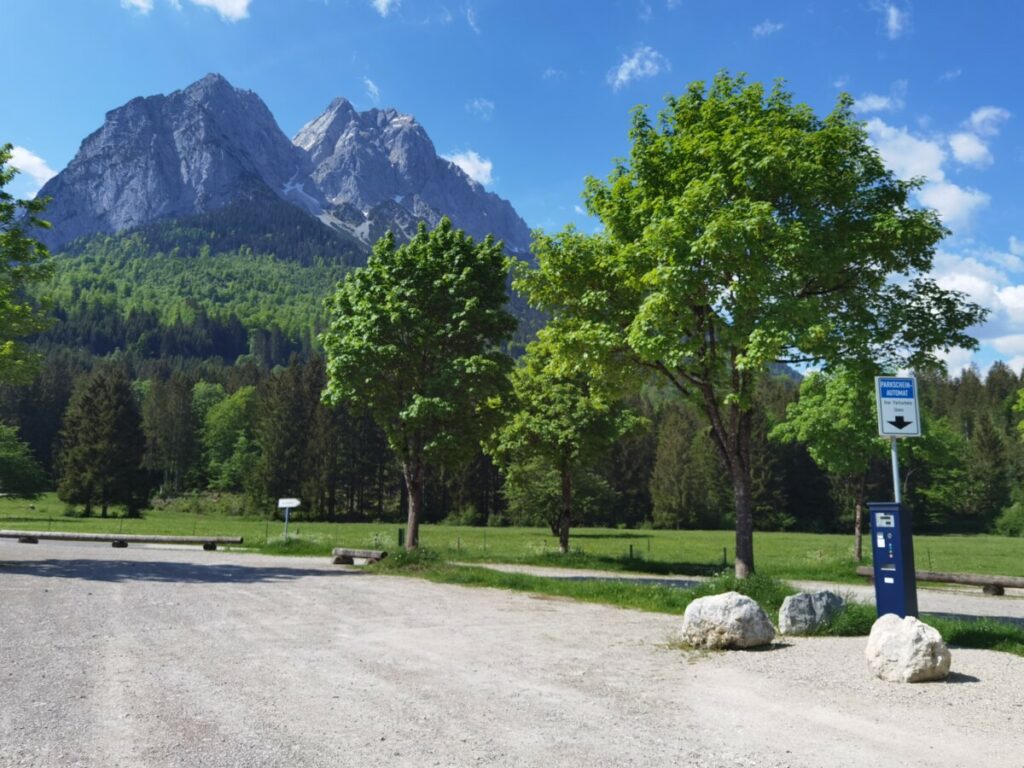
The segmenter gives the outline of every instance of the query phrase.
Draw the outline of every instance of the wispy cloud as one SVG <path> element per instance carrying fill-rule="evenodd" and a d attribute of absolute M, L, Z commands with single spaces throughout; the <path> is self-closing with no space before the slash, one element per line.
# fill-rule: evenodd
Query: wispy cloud
<path fill-rule="evenodd" d="M 542 74 L 542 79 L 547 80 L 563 79 L 566 74 L 564 71 L 553 67 L 547 67 Z"/>
<path fill-rule="evenodd" d="M 471 6 L 467 6 L 466 11 L 466 15 L 467 23 L 474 32 L 479 35 L 481 31 L 478 25 L 475 9 Z"/>
<path fill-rule="evenodd" d="M 485 98 L 476 98 L 466 103 L 465 107 L 466 111 L 478 117 L 483 120 L 489 120 L 493 116 L 495 109 L 495 103 Z"/>
<path fill-rule="evenodd" d="M 215 11 L 223 21 L 236 22 L 249 17 L 249 10 L 252 0 L 189 0 L 194 5 Z M 144 15 L 150 13 L 154 7 L 154 0 L 121 0 L 121 7 L 128 9 L 133 9 Z M 183 8 L 181 0 L 167 0 L 174 10 L 181 11 Z"/>
<path fill-rule="evenodd" d="M 367 95 L 375 106 L 378 104 L 380 99 L 380 91 L 378 86 L 368 77 L 364 77 L 364 80 L 363 80 Z"/>
<path fill-rule="evenodd" d="M 853 108 L 855 112 L 862 114 L 889 111 L 897 111 L 903 108 L 908 85 L 906 80 L 896 80 L 890 87 L 890 95 L 883 95 L 870 93 L 856 99 Z"/>
<path fill-rule="evenodd" d="M 909 22 L 909 12 L 899 7 L 893 2 L 876 1 L 871 5 L 874 10 L 882 15 L 887 36 L 892 40 L 899 38 L 904 33 Z"/>
<path fill-rule="evenodd" d="M 650 46 L 640 46 L 630 55 L 624 56 L 622 62 L 608 73 L 607 81 L 614 91 L 618 91 L 623 87 L 638 79 L 653 77 L 664 71 L 671 71 L 671 66 L 669 60 Z"/>
<path fill-rule="evenodd" d="M 193 4 L 211 9 L 217 12 L 223 20 L 227 21 L 236 22 L 249 17 L 250 0 L 190 0 Z"/>
<path fill-rule="evenodd" d="M 55 170 L 49 167 L 46 161 L 26 148 L 15 145 L 12 149 L 10 165 L 30 177 L 35 183 L 35 192 L 41 187 L 56 174 Z"/>
<path fill-rule="evenodd" d="M 995 136 L 999 131 L 999 126 L 1010 117 L 1010 113 L 1005 109 L 993 106 L 985 106 L 973 111 L 969 119 L 969 123 L 975 132 L 981 135 L 988 136 Z"/>
<path fill-rule="evenodd" d="M 766 37 L 782 30 L 784 26 L 783 24 L 766 19 L 754 27 L 752 31 L 753 37 L 758 38 Z"/>
<path fill-rule="evenodd" d="M 476 152 L 472 150 L 442 156 L 456 165 L 472 179 L 482 185 L 489 185 L 492 181 L 493 163 L 489 160 L 482 157 Z"/>
<path fill-rule="evenodd" d="M 962 68 L 957 68 L 955 69 L 949 70 L 943 73 L 938 79 L 941 82 L 950 81 L 960 77 L 962 74 Z"/>
<path fill-rule="evenodd" d="M 390 13 L 398 8 L 400 0 L 371 0 L 371 4 L 376 11 L 383 17 L 387 17 Z"/>

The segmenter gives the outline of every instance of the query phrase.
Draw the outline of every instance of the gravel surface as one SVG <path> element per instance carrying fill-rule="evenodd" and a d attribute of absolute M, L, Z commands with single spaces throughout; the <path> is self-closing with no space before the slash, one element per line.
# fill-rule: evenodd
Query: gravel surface
<path fill-rule="evenodd" d="M 679 618 L 499 591 L 439 585 L 412 579 L 364 575 L 325 562 L 217 552 L 47 544 L 0 543 L 0 766 L 192 766 L 491 766 L 1021 766 L 1024 762 L 1024 658 L 984 651 L 953 649 L 953 674 L 947 682 L 911 686 L 885 683 L 869 677 L 863 655 L 865 638 L 787 639 L 761 652 L 690 653 L 670 646 Z"/>

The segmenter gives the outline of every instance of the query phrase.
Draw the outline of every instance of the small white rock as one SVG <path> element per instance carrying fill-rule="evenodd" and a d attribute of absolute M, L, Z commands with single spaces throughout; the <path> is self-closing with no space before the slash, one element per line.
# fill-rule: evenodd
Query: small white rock
<path fill-rule="evenodd" d="M 774 639 L 775 631 L 769 618 L 755 601 L 736 592 L 728 592 L 723 594 L 696 599 L 687 607 L 683 617 L 682 640 L 693 647 L 712 649 L 731 648 L 747 648 L 767 645 Z"/>
<path fill-rule="evenodd" d="M 865 652 L 869 667 L 874 674 L 881 679 L 892 682 L 920 682 L 943 679 L 949 675 L 951 655 L 938 631 L 913 617 L 901 618 L 894 614 L 886 614 L 878 619 L 872 627 Z"/>

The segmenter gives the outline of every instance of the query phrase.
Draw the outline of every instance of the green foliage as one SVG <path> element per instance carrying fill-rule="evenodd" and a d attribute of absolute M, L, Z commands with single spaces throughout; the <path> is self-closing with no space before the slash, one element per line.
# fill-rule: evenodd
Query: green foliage
<path fill-rule="evenodd" d="M 1018 501 L 1013 504 L 1002 511 L 995 522 L 995 528 L 996 532 L 1003 536 L 1018 537 L 1024 536 L 1024 502 Z"/>
<path fill-rule="evenodd" d="M 453 229 L 449 219 L 445 219 L 429 233 L 423 224 L 410 242 L 398 248 L 390 234 L 377 242 L 366 267 L 348 274 L 328 304 L 332 320 L 328 331 L 321 337 L 328 357 L 325 397 L 333 404 L 345 403 L 357 412 L 369 412 L 382 430 L 403 466 L 410 501 L 410 546 L 416 546 L 416 527 L 420 519 L 426 462 L 453 465 L 470 458 L 481 439 L 493 429 L 499 417 L 500 396 L 507 388 L 508 357 L 499 349 L 515 328 L 515 320 L 505 311 L 507 263 L 500 246 L 489 238 L 478 244 L 460 230 Z"/>
<path fill-rule="evenodd" d="M 51 485 L 43 469 L 34 457 L 28 445 L 18 437 L 18 433 L 15 428 L 0 424 L 0 495 L 8 497 L 17 497 L 35 499 Z"/>
<path fill-rule="evenodd" d="M 59 496 L 65 503 L 85 505 L 87 516 L 94 505 L 99 505 L 105 518 L 109 505 L 124 505 L 130 516 L 146 505 L 148 500 L 148 484 L 140 465 L 145 443 L 139 411 L 129 380 L 118 367 L 99 370 L 79 381 L 65 416 L 61 437 Z"/>
<path fill-rule="evenodd" d="M 980 321 L 986 312 L 926 277 L 935 247 L 945 232 L 934 212 L 913 207 L 908 199 L 917 182 L 902 182 L 886 170 L 845 95 L 825 119 L 793 101 L 781 84 L 770 90 L 721 73 L 709 86 L 695 82 L 681 98 L 669 98 L 656 126 L 640 108 L 634 113 L 630 159 L 619 162 L 606 182 L 587 179 L 587 209 L 602 220 L 606 232 L 589 238 L 569 229 L 556 236 L 540 235 L 534 242 L 537 270 L 522 270 L 516 283 L 538 308 L 552 313 L 551 333 L 564 361 L 605 378 L 612 369 L 657 373 L 704 407 L 714 439 L 732 480 L 735 497 L 739 572 L 753 570 L 753 469 L 749 459 L 753 427 L 751 412 L 756 385 L 772 364 L 798 361 L 863 367 L 875 362 L 892 367 L 938 365 L 937 350 L 976 344 L 963 330 Z"/>
<path fill-rule="evenodd" d="M 508 466 L 503 492 L 508 505 L 507 510 L 508 519 L 514 526 L 547 526 L 557 537 L 563 508 L 561 473 L 544 459 L 525 457 Z M 569 522 L 571 526 L 577 526 L 600 515 L 601 511 L 613 503 L 614 493 L 603 477 L 585 465 L 569 467 L 573 491 Z"/>
<path fill-rule="evenodd" d="M 39 218 L 48 200 L 18 200 L 3 189 L 19 171 L 8 165 L 14 148 L 8 143 L 0 147 L 0 382 L 25 381 L 32 376 L 34 357 L 27 349 L 21 339 L 45 328 L 48 322 L 39 306 L 26 295 L 26 288 L 45 279 L 51 272 L 52 266 L 47 249 L 31 236 L 31 227 L 46 228 L 50 225 Z"/>
<path fill-rule="evenodd" d="M 210 486 L 218 490 L 233 491 L 241 490 L 245 481 L 253 473 L 256 451 L 253 442 L 253 425 L 256 409 L 256 387 L 245 386 L 209 407 L 203 420 L 201 438 Z"/>

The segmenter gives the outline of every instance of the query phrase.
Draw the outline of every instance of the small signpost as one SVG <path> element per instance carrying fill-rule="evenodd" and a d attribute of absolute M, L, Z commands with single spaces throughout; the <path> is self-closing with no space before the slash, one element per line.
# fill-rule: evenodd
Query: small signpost
<path fill-rule="evenodd" d="M 922 433 L 915 377 L 879 376 L 875 378 L 878 427 L 878 436 L 890 438 L 894 496 L 894 503 L 869 503 L 871 517 L 876 603 L 878 615 L 893 613 L 902 617 L 917 615 L 916 576 L 910 519 L 902 510 L 898 449 L 898 438 L 920 437 Z"/>
<path fill-rule="evenodd" d="M 295 498 L 282 498 L 278 500 L 278 509 L 284 509 L 284 541 L 287 541 L 287 533 L 289 520 L 290 510 L 300 506 L 300 500 Z"/>

